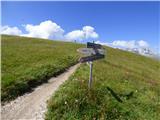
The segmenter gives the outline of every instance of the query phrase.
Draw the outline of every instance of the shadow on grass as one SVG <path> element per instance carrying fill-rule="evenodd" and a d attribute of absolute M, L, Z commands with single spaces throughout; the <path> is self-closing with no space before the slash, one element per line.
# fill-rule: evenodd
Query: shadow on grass
<path fill-rule="evenodd" d="M 121 98 L 120 99 L 120 95 L 122 97 L 126 97 L 127 100 L 131 98 L 132 97 L 133 97 L 134 92 L 132 90 L 130 93 L 126 94 L 119 94 L 113 91 L 114 90 L 109 87 L 107 87 L 107 90 L 110 91 L 111 95 L 119 102 L 122 103 L 123 102 Z"/>

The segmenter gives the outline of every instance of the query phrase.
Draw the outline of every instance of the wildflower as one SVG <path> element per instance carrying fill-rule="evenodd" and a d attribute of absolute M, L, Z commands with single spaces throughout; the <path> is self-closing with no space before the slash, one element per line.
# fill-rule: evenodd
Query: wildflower
<path fill-rule="evenodd" d="M 75 102 L 77 103 L 78 101 L 76 98 Z"/>

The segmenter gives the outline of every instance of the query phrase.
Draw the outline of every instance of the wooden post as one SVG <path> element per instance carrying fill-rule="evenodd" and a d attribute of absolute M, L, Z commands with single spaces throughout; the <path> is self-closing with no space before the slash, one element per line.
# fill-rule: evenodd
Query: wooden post
<path fill-rule="evenodd" d="M 88 88 L 91 89 L 92 85 L 92 76 L 93 62 L 95 60 L 101 59 L 105 57 L 105 55 L 103 53 L 102 45 L 98 44 L 95 44 L 93 40 L 93 44 L 92 42 L 87 42 L 86 47 L 88 48 L 81 48 L 77 50 L 79 52 L 87 55 L 89 54 L 90 56 L 81 57 L 79 60 L 79 62 L 84 63 L 84 62 L 88 62 L 90 67 L 90 72 L 88 84 Z"/>
<path fill-rule="evenodd" d="M 93 63 L 94 62 L 90 61 L 90 73 L 88 86 L 90 90 L 91 89 L 92 83 L 92 73 Z"/>

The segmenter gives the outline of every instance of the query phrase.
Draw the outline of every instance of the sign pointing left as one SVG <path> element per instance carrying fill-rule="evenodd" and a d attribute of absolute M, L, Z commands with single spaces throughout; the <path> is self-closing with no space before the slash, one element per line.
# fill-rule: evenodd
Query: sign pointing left
<path fill-rule="evenodd" d="M 83 54 L 88 55 L 96 55 L 96 53 L 94 49 L 90 48 L 80 48 L 78 49 L 77 50 L 77 51 Z M 102 55 L 104 55 L 105 52 L 104 49 L 97 49 L 98 53 Z"/>
<path fill-rule="evenodd" d="M 83 54 L 90 55 L 95 54 L 95 51 L 91 48 L 79 48 L 77 51 Z"/>
<path fill-rule="evenodd" d="M 93 56 L 89 56 L 80 58 L 79 62 L 80 61 L 82 63 L 96 60 L 104 58 L 104 55 L 91 55 Z"/>

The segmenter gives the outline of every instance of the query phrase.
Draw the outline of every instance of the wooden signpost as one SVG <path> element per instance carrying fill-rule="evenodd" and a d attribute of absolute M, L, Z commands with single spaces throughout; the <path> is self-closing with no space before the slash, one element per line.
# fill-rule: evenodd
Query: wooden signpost
<path fill-rule="evenodd" d="M 91 48 L 79 48 L 77 51 L 83 54 L 87 55 L 91 55 L 95 54 L 95 51 Z"/>
<path fill-rule="evenodd" d="M 89 89 L 91 88 L 92 82 L 92 74 L 93 62 L 94 60 L 98 60 L 103 58 L 105 57 L 104 52 L 104 50 L 103 50 L 101 45 L 100 44 L 90 43 L 92 42 L 87 42 L 87 48 L 81 48 L 77 50 L 79 52 L 86 55 L 90 55 L 89 56 L 83 57 L 79 59 L 79 62 L 83 63 L 85 62 L 89 62 L 90 64 L 90 73 L 88 85 Z"/>
<path fill-rule="evenodd" d="M 78 60 L 82 63 L 85 62 L 89 62 L 100 59 L 104 58 L 104 55 L 98 54 L 99 55 L 94 55 L 80 58 L 80 60 Z"/>
<path fill-rule="evenodd" d="M 87 42 L 87 48 L 88 48 L 101 49 L 103 47 L 99 44 L 91 43 L 92 42 Z"/>
<path fill-rule="evenodd" d="M 87 55 L 91 55 L 89 56 L 93 55 L 96 55 L 96 53 L 94 49 L 92 48 L 79 48 L 77 51 L 81 53 Z M 100 55 L 104 55 L 104 50 L 102 49 L 97 49 L 99 55 L 100 52 Z"/>

